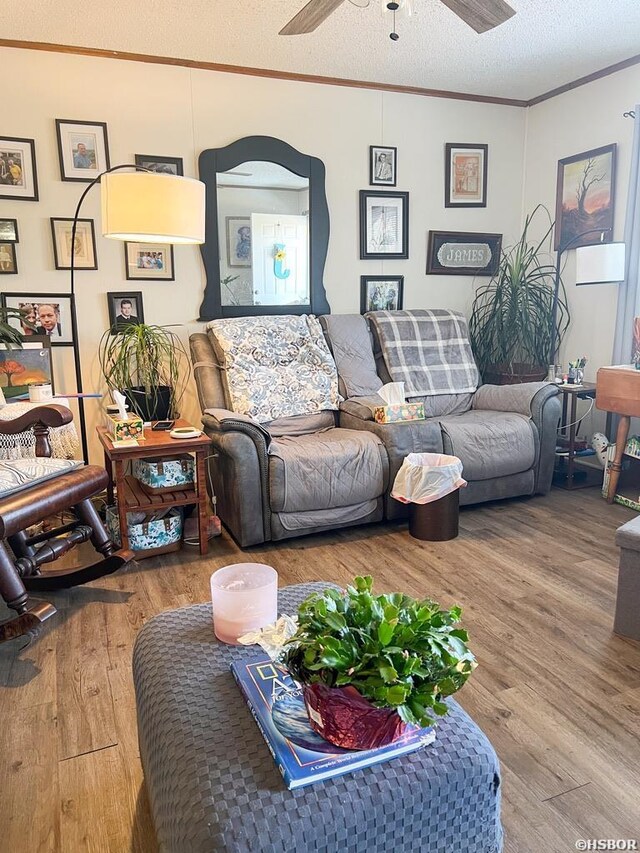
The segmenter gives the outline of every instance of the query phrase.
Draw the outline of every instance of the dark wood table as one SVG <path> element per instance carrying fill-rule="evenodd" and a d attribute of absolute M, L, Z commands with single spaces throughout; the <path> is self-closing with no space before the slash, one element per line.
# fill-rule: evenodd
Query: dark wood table
<path fill-rule="evenodd" d="M 575 446 L 578 420 L 577 415 L 577 400 L 582 399 L 593 399 L 596 394 L 596 384 L 585 382 L 580 385 L 558 385 L 558 389 L 562 395 L 562 414 L 560 430 L 561 435 L 567 439 L 567 456 L 557 456 L 559 465 L 554 474 L 554 485 L 570 490 L 597 485 L 602 482 L 602 470 L 593 471 L 584 466 L 577 470 L 576 466 L 580 461 L 580 457 L 576 457 Z M 561 464 L 566 461 L 566 465 Z"/>
<path fill-rule="evenodd" d="M 145 426 L 144 437 L 137 446 L 120 446 L 112 441 L 106 426 L 97 426 L 97 433 L 104 450 L 105 466 L 109 476 L 107 495 L 109 503 L 114 503 L 114 485 L 116 495 L 122 548 L 129 549 L 127 521 L 127 512 L 135 510 L 150 511 L 163 507 L 183 506 L 197 504 L 200 555 L 206 555 L 208 548 L 208 497 L 206 487 L 205 459 L 210 451 L 210 439 L 203 433 L 192 439 L 173 439 L 167 431 L 153 431 Z M 184 452 L 194 453 L 196 461 L 196 481 L 194 487 L 167 491 L 160 494 L 149 494 L 134 477 L 125 473 L 125 466 L 133 459 L 152 456 L 169 458 Z M 182 419 L 175 421 L 175 427 L 188 427 L 193 425 Z M 136 557 L 149 556 L 147 552 L 136 552 Z"/>
<path fill-rule="evenodd" d="M 622 464 L 622 459 L 627 441 L 631 417 L 640 417 L 640 370 L 636 370 L 633 365 L 603 367 L 598 370 L 597 377 L 596 406 L 603 411 L 620 415 L 616 436 L 616 450 L 614 460 L 609 464 L 610 472 L 606 499 L 608 503 L 613 503 L 617 490 Z"/>

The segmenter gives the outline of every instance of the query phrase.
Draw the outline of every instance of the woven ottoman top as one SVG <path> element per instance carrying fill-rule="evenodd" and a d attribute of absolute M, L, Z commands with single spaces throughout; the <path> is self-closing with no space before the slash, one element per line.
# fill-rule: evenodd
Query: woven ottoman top
<path fill-rule="evenodd" d="M 209 853 L 213 851 L 244 851 L 252 853 L 290 853 L 294 851 L 339 851 L 343 853 L 382 851 L 423 851 L 427 853 L 498 853 L 502 848 L 498 762 L 490 742 L 458 704 L 451 701 L 451 713 L 440 722 L 434 744 L 406 756 L 291 792 L 287 789 L 229 669 L 229 662 L 260 653 L 259 647 L 224 646 L 214 637 L 210 603 L 159 614 L 148 622 L 139 633 L 133 655 L 141 759 L 160 850 L 175 853 Z M 280 612 L 293 614 L 305 596 L 333 584 L 311 583 L 279 589 Z"/>

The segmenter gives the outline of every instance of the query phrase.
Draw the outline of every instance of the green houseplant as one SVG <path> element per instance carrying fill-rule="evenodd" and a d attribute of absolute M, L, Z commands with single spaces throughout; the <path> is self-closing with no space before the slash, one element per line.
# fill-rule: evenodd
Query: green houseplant
<path fill-rule="evenodd" d="M 299 607 L 297 632 L 291 639 L 283 663 L 295 679 L 304 685 L 307 708 L 312 727 L 325 738 L 346 748 L 370 748 L 395 739 L 408 724 L 428 726 L 449 710 L 444 700 L 463 686 L 476 665 L 474 656 L 467 646 L 467 631 L 457 626 L 462 611 L 457 606 L 445 611 L 430 599 L 416 600 L 404 594 L 373 595 L 371 576 L 356 577 L 345 593 L 332 589 L 308 597 Z M 337 738 L 328 731 L 332 700 L 343 708 L 353 702 L 354 722 Z M 369 722 L 375 714 L 371 707 L 382 710 L 375 725 L 386 730 L 389 739 L 371 738 L 355 720 L 360 709 Z M 320 714 L 326 725 L 317 725 L 318 700 L 325 702 Z"/>
<path fill-rule="evenodd" d="M 555 272 L 555 265 L 551 262 L 550 241 L 554 225 L 551 220 L 541 240 L 529 243 L 530 226 L 538 211 L 547 210 L 540 205 L 526 218 L 521 237 L 512 247 L 502 252 L 498 271 L 489 282 L 479 287 L 476 292 L 469 324 L 471 343 L 479 369 L 486 383 L 503 384 L 543 380 L 547 374 L 548 355 L 551 350 L 551 333 Z M 557 341 L 558 347 L 570 323 L 570 318 L 564 286 L 560 280 L 557 320 Z"/>
<path fill-rule="evenodd" d="M 23 333 L 18 329 L 11 325 L 9 321 L 15 319 L 19 320 L 23 326 L 35 331 L 35 326 L 27 320 L 28 311 L 10 307 L 0 307 L 0 343 L 5 344 L 10 348 L 22 348 L 24 337 Z"/>
<path fill-rule="evenodd" d="M 117 389 L 126 395 L 131 410 L 147 421 L 178 417 L 180 401 L 184 393 L 190 372 L 190 362 L 183 345 L 178 336 L 168 327 L 141 323 L 128 325 L 114 333 L 112 329 L 107 330 L 103 335 L 99 345 L 98 355 L 102 373 L 110 390 Z"/>

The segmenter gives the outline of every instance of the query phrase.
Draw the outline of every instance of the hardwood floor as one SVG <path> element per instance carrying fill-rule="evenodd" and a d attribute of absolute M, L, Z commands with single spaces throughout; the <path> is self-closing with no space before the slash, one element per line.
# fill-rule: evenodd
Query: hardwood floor
<path fill-rule="evenodd" d="M 85 587 L 50 596 L 59 612 L 43 635 L 23 651 L 15 641 L 0 647 L 0 813 L 1 849 L 15 853 L 95 851 L 150 853 L 156 849 L 140 767 L 130 666 L 133 643 L 142 624 L 160 611 L 208 600 L 210 572 L 227 562 L 264 561 L 277 567 L 281 585 L 312 580 L 345 582 L 358 573 L 372 573 L 380 591 L 399 590 L 432 597 L 444 604 L 459 603 L 481 665 L 458 697 L 496 746 L 503 768 L 503 815 L 507 853 L 568 853 L 580 838 L 640 839 L 640 645 L 611 634 L 618 559 L 613 533 L 634 514 L 619 506 L 607 506 L 595 489 L 569 493 L 555 490 L 549 496 L 463 509 L 458 539 L 447 543 L 422 543 L 409 537 L 406 525 L 376 525 L 242 551 L 225 535 L 212 543 L 208 558 L 200 558 L 194 549 L 151 560 Z"/>

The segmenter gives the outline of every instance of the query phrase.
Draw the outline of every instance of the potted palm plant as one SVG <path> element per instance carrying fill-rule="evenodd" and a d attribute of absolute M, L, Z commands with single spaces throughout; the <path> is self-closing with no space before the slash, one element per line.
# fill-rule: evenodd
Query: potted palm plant
<path fill-rule="evenodd" d="M 184 347 L 178 336 L 168 327 L 141 323 L 128 325 L 114 333 L 112 329 L 106 330 L 100 342 L 98 354 L 102 373 L 110 390 L 119 389 L 127 398 L 131 410 L 147 421 L 162 420 L 179 416 L 179 403 L 184 393 L 190 372 L 190 362 Z"/>
<path fill-rule="evenodd" d="M 0 306 L 0 343 L 5 344 L 10 348 L 22 348 L 24 336 L 23 333 L 9 322 L 12 319 L 17 320 L 25 327 L 35 331 L 35 326 L 27 318 L 28 314 L 27 310 Z"/>
<path fill-rule="evenodd" d="M 445 611 L 430 599 L 416 600 L 404 594 L 373 595 L 371 576 L 356 577 L 345 593 L 331 588 L 311 595 L 299 606 L 297 631 L 291 639 L 283 662 L 294 679 L 303 685 L 305 702 L 311 727 L 329 742 L 346 749 L 370 749 L 390 743 L 402 734 L 408 725 L 430 726 L 449 710 L 444 698 L 453 694 L 463 686 L 477 663 L 467 644 L 467 631 L 457 626 L 462 611 L 457 606 Z"/>
<path fill-rule="evenodd" d="M 490 281 L 477 289 L 474 300 L 469 325 L 472 346 L 478 366 L 485 383 L 501 385 L 543 380 L 547 374 L 548 355 L 552 348 L 551 337 L 555 276 L 555 264 L 551 261 L 550 242 L 554 224 L 545 208 L 539 205 L 526 219 L 521 237 L 512 247 L 502 252 L 498 271 Z M 556 331 L 558 348 L 569 325 L 570 318 L 564 286 L 560 279 Z M 542 239 L 529 243 L 529 233 L 532 221 L 541 208 L 547 213 L 549 224 Z"/>

